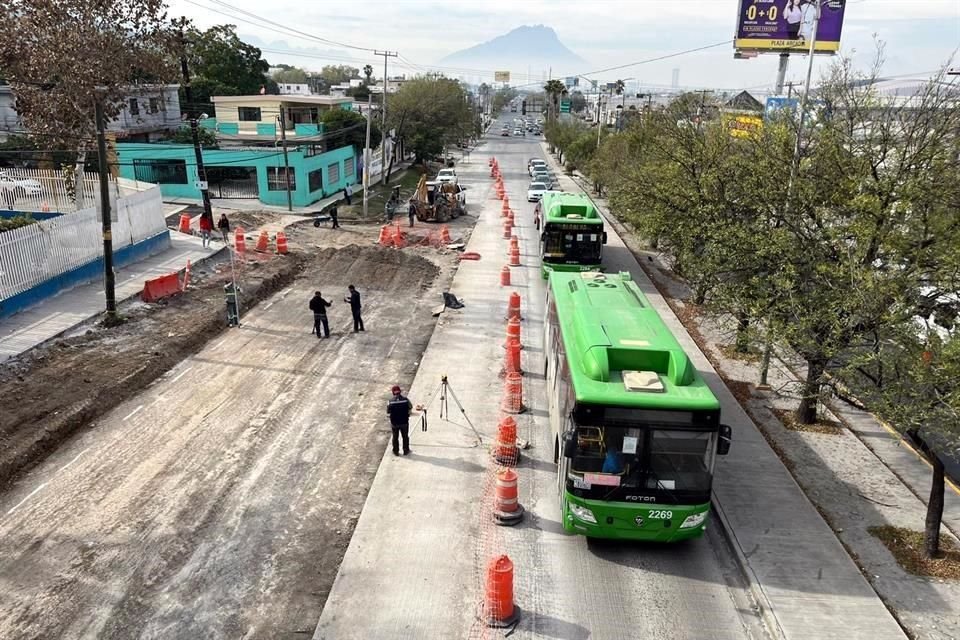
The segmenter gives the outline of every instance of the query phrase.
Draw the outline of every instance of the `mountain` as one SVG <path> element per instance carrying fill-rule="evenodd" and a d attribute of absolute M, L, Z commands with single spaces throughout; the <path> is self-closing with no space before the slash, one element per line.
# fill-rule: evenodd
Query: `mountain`
<path fill-rule="evenodd" d="M 518 27 L 507 33 L 491 40 L 451 54 L 439 61 L 441 65 L 483 69 L 503 69 L 523 73 L 529 68 L 538 71 L 552 67 L 555 72 L 570 72 L 585 65 L 585 61 L 562 43 L 553 29 L 543 25 Z"/>

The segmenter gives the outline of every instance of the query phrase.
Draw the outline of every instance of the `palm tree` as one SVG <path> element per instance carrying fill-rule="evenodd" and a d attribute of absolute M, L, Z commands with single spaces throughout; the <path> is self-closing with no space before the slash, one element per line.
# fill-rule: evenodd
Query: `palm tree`
<path fill-rule="evenodd" d="M 623 79 L 618 79 L 615 83 L 615 94 L 619 95 L 623 94 L 625 87 L 625 83 Z"/>
<path fill-rule="evenodd" d="M 364 65 L 363 71 L 366 78 L 366 83 L 368 86 L 371 82 L 371 78 L 373 73 L 373 68 L 370 64 Z"/>
<path fill-rule="evenodd" d="M 555 118 L 559 109 L 558 100 L 559 102 L 559 97 L 567 92 L 565 84 L 559 80 L 549 80 L 544 86 L 544 91 L 550 99 L 550 104 L 553 108 L 549 111 Z"/>

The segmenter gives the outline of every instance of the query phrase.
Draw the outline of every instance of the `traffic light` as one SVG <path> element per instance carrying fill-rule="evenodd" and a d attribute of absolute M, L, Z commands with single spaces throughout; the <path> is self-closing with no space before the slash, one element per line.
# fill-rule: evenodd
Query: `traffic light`
<path fill-rule="evenodd" d="M 526 115 L 526 102 L 525 99 L 522 103 L 521 107 L 521 111 L 522 115 Z"/>

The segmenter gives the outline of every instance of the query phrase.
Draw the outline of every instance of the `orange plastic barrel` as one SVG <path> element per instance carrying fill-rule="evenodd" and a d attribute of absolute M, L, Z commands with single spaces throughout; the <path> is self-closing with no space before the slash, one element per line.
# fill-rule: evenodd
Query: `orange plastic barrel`
<path fill-rule="evenodd" d="M 492 560 L 488 563 L 485 594 L 485 607 L 488 619 L 494 623 L 501 623 L 511 620 L 514 616 L 513 589 L 513 564 L 507 555 L 502 555 Z"/>

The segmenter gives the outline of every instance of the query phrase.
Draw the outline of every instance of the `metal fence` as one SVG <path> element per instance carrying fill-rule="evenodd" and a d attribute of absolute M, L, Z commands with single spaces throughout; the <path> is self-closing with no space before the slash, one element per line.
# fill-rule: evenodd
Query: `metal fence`
<path fill-rule="evenodd" d="M 103 255 L 100 215 L 95 206 L 69 214 L 0 233 L 0 300 L 6 299 L 50 279 L 95 260 Z M 159 186 L 117 199 L 116 208 L 116 221 L 112 224 L 114 249 L 120 249 L 160 233 L 166 229 Z"/>
<path fill-rule="evenodd" d="M 94 206 L 99 202 L 100 194 L 99 174 L 90 172 L 83 173 L 83 179 L 77 181 L 78 198 L 73 194 L 63 173 L 55 170 L 13 168 L 0 170 L 4 176 L 0 183 L 0 208 L 26 212 L 39 211 L 48 211 L 70 213 Z M 114 177 L 109 177 L 111 204 L 122 194 Z"/>

